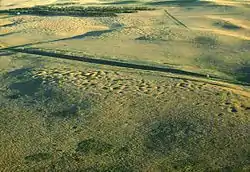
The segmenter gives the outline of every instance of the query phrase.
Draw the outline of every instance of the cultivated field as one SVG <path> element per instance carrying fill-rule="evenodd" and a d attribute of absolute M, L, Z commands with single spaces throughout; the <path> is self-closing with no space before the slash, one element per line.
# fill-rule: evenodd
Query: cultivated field
<path fill-rule="evenodd" d="M 250 0 L 242 0 L 109 0 L 0 0 L 0 167 L 0 171 L 72 171 L 123 172 L 208 171 L 250 171 L 250 166 L 250 18 Z"/>

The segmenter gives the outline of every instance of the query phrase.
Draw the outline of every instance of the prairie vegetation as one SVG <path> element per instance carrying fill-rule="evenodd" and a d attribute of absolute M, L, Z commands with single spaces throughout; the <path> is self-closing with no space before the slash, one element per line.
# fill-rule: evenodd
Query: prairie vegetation
<path fill-rule="evenodd" d="M 249 147 L 250 113 L 250 42 L 249 1 L 215 0 L 163 0 L 159 1 L 147 0 L 78 0 L 70 1 L 48 0 L 1 0 L 0 14 L 0 171 L 54 171 L 135 172 L 140 171 L 144 172 L 224 171 L 250 171 Z"/>

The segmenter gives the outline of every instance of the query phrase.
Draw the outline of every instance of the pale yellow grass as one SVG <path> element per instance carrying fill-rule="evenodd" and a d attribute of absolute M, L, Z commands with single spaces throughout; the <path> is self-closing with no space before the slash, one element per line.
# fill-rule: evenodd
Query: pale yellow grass
<path fill-rule="evenodd" d="M 207 0 L 205 1 L 210 1 L 219 5 L 224 5 L 238 7 L 243 7 L 245 3 L 246 4 L 250 4 L 250 1 L 248 0 L 237 0 L 239 1 L 231 0 Z"/>
<path fill-rule="evenodd" d="M 36 5 L 44 5 L 53 3 L 57 1 L 58 0 L 42 0 L 44 1 L 38 0 L 33 0 L 29 1 L 25 0 L 2 0 L 1 4 L 1 8 L 13 8 L 28 7 Z"/>
<path fill-rule="evenodd" d="M 101 1 L 97 0 L 70 0 L 66 1 L 54 0 L 2 0 L 0 8 L 6 9 L 9 8 L 17 8 L 26 7 L 30 7 L 38 5 L 46 5 L 56 3 L 66 3 L 64 2 L 77 3 L 85 4 L 92 3 L 97 3 Z"/>
<path fill-rule="evenodd" d="M 13 46 L 32 43 L 36 44 L 38 42 L 42 43 L 43 42 L 50 41 L 78 36 L 83 35 L 89 32 L 94 31 L 108 30 L 109 27 L 91 18 L 66 17 L 49 17 L 27 16 L 17 16 L 10 19 L 3 19 L 1 25 L 5 25 L 14 23 L 14 25 L 7 27 L 0 27 L 0 34 L 4 34 L 15 33 L 15 34 L 2 37 L 2 42 L 5 42 L 9 46 Z"/>
<path fill-rule="evenodd" d="M 224 17 L 212 15 L 205 15 L 204 17 L 208 19 L 211 19 L 215 21 L 217 20 L 231 23 L 232 24 L 242 29 L 235 30 L 223 29 L 218 29 L 211 26 L 207 25 L 207 27 L 203 27 L 201 28 L 197 27 L 193 27 L 192 29 L 201 31 L 210 32 L 221 35 L 233 37 L 240 39 L 246 40 L 250 40 L 250 22 L 246 20 L 238 19 L 234 18 Z"/>
<path fill-rule="evenodd" d="M 250 98 L 250 90 L 248 88 L 233 84 L 227 83 L 228 82 L 219 81 L 215 81 L 206 79 L 189 77 L 190 76 L 177 76 L 175 75 L 176 78 L 190 80 L 198 82 L 202 82 L 203 83 L 209 84 L 209 87 L 211 87 L 224 90 L 227 91 L 229 91 L 237 95 L 243 96 L 249 98 Z M 171 76 L 170 74 L 169 76 Z"/>
<path fill-rule="evenodd" d="M 73 36 L 83 34 L 87 32 L 104 30 L 108 29 L 108 27 L 100 24 L 95 23 L 93 20 L 86 18 L 63 17 L 62 17 L 59 17 L 55 19 L 53 18 L 45 18 L 41 21 L 37 22 L 29 23 L 23 26 L 26 28 L 38 30 L 42 32 L 53 33 L 57 35 L 64 36 Z"/>
<path fill-rule="evenodd" d="M 244 40 L 250 40 L 250 36 L 249 32 L 248 34 L 242 34 L 238 32 L 226 30 L 219 29 L 209 28 L 198 28 L 194 27 L 190 29 L 201 31 L 210 32 L 220 35 L 228 36 L 238 38 Z"/>
<path fill-rule="evenodd" d="M 233 24 L 245 29 L 250 29 L 250 21 L 244 20 L 233 18 L 224 17 L 212 15 L 206 15 L 208 16 L 204 16 L 210 19 L 214 19 L 221 20 L 232 23 Z"/>

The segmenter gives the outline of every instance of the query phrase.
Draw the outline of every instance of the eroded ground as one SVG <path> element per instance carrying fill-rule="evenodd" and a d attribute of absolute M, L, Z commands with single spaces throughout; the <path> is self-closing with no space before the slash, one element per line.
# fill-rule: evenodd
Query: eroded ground
<path fill-rule="evenodd" d="M 245 171 L 249 171 L 249 135 L 250 93 L 249 89 L 250 79 L 250 20 L 250 2 L 222 0 L 208 1 L 96 1 L 92 0 L 86 1 L 14 1 L 1 0 L 1 10 L 29 7 L 36 5 L 77 6 L 87 4 L 101 7 L 106 6 L 145 6 L 156 9 L 123 14 L 112 17 L 47 16 L 16 14 L 0 14 L 0 128 L 1 134 L 0 143 L 0 171 Z"/>

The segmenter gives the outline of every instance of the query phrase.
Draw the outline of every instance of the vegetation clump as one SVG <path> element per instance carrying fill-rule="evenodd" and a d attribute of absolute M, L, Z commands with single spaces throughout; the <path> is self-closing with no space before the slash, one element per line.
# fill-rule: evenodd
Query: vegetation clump
<path fill-rule="evenodd" d="M 111 151 L 112 145 L 105 142 L 93 139 L 86 139 L 88 140 L 84 140 L 79 143 L 78 144 L 77 149 L 76 147 L 76 152 L 86 154 L 91 153 L 98 154 L 96 155 L 101 154 L 105 152 L 108 152 L 110 149 Z"/>
<path fill-rule="evenodd" d="M 50 153 L 39 153 L 31 155 L 25 157 L 25 160 L 30 161 L 38 161 L 36 162 L 41 161 L 42 161 L 50 159 L 52 156 Z"/>
<path fill-rule="evenodd" d="M 114 7 L 110 6 L 102 7 L 96 7 L 70 6 L 33 6 L 35 7 L 27 8 L 20 8 L 4 10 L 0 10 L 0 14 L 7 13 L 7 14 L 16 15 L 29 15 L 50 16 L 71 16 L 92 17 L 114 17 L 118 15 L 116 14 L 123 13 L 134 13 L 139 11 L 154 10 L 153 8 L 145 7 Z"/>

